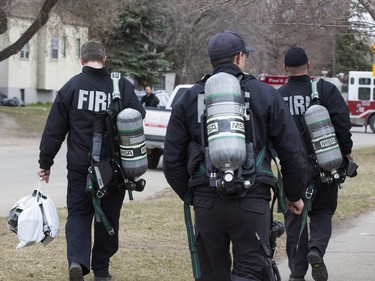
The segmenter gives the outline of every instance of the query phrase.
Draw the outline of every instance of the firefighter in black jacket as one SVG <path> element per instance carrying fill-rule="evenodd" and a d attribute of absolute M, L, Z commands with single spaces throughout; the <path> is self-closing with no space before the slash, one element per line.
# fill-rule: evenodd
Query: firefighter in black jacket
<path fill-rule="evenodd" d="M 271 196 L 270 186 L 275 185 L 272 176 L 258 175 L 255 182 L 243 197 L 227 199 L 221 197 L 216 190 L 209 185 L 206 177 L 202 174 L 202 181 L 195 181 L 193 203 L 195 214 L 195 235 L 201 271 L 201 281 L 273 280 L 269 255 L 269 237 L 271 218 L 269 204 Z M 250 102 L 255 118 L 255 158 L 268 142 L 273 142 L 281 160 L 283 176 L 286 180 L 285 192 L 289 209 L 297 214 L 303 210 L 303 187 L 306 183 L 306 164 L 304 159 L 302 142 L 298 139 L 299 133 L 285 103 L 275 89 L 255 79 L 248 78 L 241 83 L 242 90 L 250 92 Z M 198 96 L 204 95 L 204 83 L 199 82 L 185 93 L 173 107 L 167 130 L 164 151 L 163 170 L 169 184 L 183 200 L 188 193 L 190 175 L 197 174 L 204 163 L 199 155 L 202 139 L 198 113 Z M 244 41 L 238 34 L 228 31 L 217 34 L 210 39 L 208 46 L 209 57 L 214 68 L 213 73 L 225 72 L 238 77 L 244 76 L 245 61 L 252 49 L 245 47 Z M 266 170 L 271 168 L 271 159 L 267 152 L 262 167 Z M 233 247 L 233 269 L 231 265 L 230 241 Z M 198 156 L 189 149 L 194 146 L 198 148 Z M 250 134 L 251 130 L 246 129 L 246 133 Z"/>
<path fill-rule="evenodd" d="M 103 225 L 95 222 L 94 244 L 91 250 L 91 229 L 94 213 L 94 208 L 89 194 L 85 190 L 89 164 L 89 154 L 92 144 L 93 122 L 98 112 L 107 108 L 111 100 L 112 88 L 112 82 L 110 74 L 105 66 L 106 56 L 104 46 L 98 41 L 88 41 L 82 45 L 80 62 L 83 66 L 81 73 L 73 77 L 60 89 L 54 102 L 46 123 L 40 144 L 39 167 L 40 165 L 39 176 L 48 182 L 50 174 L 50 170 L 56 156 L 67 134 L 67 168 L 68 172 L 67 201 L 68 216 L 66 226 L 67 254 L 69 269 L 70 280 L 83 280 L 83 276 L 90 272 L 90 255 L 92 262 L 91 266 L 95 276 L 95 280 L 111 280 L 111 276 L 108 270 L 110 257 L 118 251 L 118 232 L 120 211 L 126 191 L 114 188 L 109 191 L 107 196 L 101 199 L 101 206 L 109 221 L 115 231 L 115 235 L 109 235 Z M 120 89 L 123 104 L 123 108 L 132 108 L 138 110 L 144 118 L 145 112 L 134 92 L 134 86 L 122 76 L 120 80 Z"/>
<path fill-rule="evenodd" d="M 331 236 L 332 228 L 332 218 L 337 207 L 338 192 L 338 188 L 337 184 L 322 183 L 310 161 L 308 163 L 308 182 L 314 182 L 314 191 L 311 210 L 308 214 L 310 218 L 310 239 L 308 235 L 307 225 L 303 230 L 301 237 L 299 237 L 302 216 L 296 216 L 290 212 L 286 212 L 285 219 L 287 238 L 287 253 L 289 261 L 289 266 L 291 273 L 289 281 L 303 281 L 308 268 L 308 262 L 312 267 L 312 275 L 315 281 L 324 281 L 328 279 L 328 273 L 323 258 Z M 288 50 L 285 55 L 284 69 L 290 75 L 287 83 L 278 90 L 287 103 L 297 125 L 302 135 L 306 134 L 301 118 L 304 113 L 310 105 L 312 92 L 311 85 L 311 79 L 308 73 L 310 63 L 306 54 L 302 48 L 294 47 Z M 328 110 L 342 154 L 352 159 L 351 153 L 353 143 L 351 139 L 351 125 L 347 106 L 342 96 L 336 86 L 329 82 L 320 80 L 317 87 L 321 104 Z M 312 154 L 312 147 L 311 142 L 305 141 L 308 154 Z M 285 184 L 288 184 L 288 180 L 284 178 Z"/>

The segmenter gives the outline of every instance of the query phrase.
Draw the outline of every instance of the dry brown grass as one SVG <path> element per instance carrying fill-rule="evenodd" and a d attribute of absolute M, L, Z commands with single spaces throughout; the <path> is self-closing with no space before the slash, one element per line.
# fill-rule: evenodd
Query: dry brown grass
<path fill-rule="evenodd" d="M 24 107 L 16 107 L 0 106 L 0 132 L 2 136 L 8 135 L 12 136 L 33 137 L 41 135 L 41 133 L 44 127 L 46 118 L 47 118 L 51 105 L 49 104 L 43 105 L 31 105 Z"/>
<path fill-rule="evenodd" d="M 111 269 L 117 280 L 192 280 L 190 262 L 182 211 L 182 203 L 172 192 L 165 192 L 165 197 L 139 202 L 133 202 L 125 204 L 122 210 L 120 236 L 120 249 L 111 262 Z M 22 281 L 27 280 L 67 280 L 67 270 L 65 234 L 66 209 L 59 210 L 61 228 L 59 236 L 47 246 L 35 245 L 17 250 L 15 248 L 18 242 L 16 235 L 8 230 L 5 218 L 0 218 L 0 246 L 2 253 L 0 280 Z M 93 280 L 91 272 L 86 280 Z"/>

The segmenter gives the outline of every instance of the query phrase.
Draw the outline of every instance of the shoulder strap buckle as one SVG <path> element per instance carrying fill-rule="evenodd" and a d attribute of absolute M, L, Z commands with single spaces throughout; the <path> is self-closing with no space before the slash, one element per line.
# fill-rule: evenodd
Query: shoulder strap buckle
<path fill-rule="evenodd" d="M 312 101 L 317 100 L 319 104 L 320 102 L 319 93 L 317 88 L 319 80 L 321 79 L 319 78 L 315 78 L 315 79 L 311 81 L 311 95 Z"/>
<path fill-rule="evenodd" d="M 113 89 L 112 98 L 115 99 L 120 99 L 121 97 L 119 85 L 121 77 L 121 73 L 119 72 L 111 72 L 111 77 L 113 85 Z"/>
<path fill-rule="evenodd" d="M 306 190 L 306 191 L 305 195 L 306 199 L 310 200 L 311 199 L 314 192 L 314 189 L 312 185 L 309 185 Z"/>

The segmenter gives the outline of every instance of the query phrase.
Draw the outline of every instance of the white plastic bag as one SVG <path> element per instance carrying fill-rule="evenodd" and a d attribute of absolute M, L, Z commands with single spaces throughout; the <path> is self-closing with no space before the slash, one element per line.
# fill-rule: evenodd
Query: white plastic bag
<path fill-rule="evenodd" d="M 59 221 L 57 211 L 52 200 L 47 193 L 46 185 L 44 181 L 38 181 L 37 186 L 33 193 L 20 199 L 20 200 L 15 203 L 8 215 L 8 226 L 10 230 L 16 233 L 20 242 L 17 246 L 17 249 L 36 244 L 40 242 L 45 245 L 52 241 L 59 234 Z"/>
<path fill-rule="evenodd" d="M 54 238 L 56 238 L 59 232 L 59 223 L 58 214 L 55 206 L 52 199 L 49 196 L 47 192 L 46 185 L 44 181 L 40 181 L 39 183 L 40 187 L 39 189 L 42 195 L 41 198 L 41 208 L 43 216 L 43 229 L 45 236 L 45 237 L 42 241 L 41 240 L 42 244 L 46 245 L 51 242 Z"/>
<path fill-rule="evenodd" d="M 40 208 L 40 201 L 38 197 L 34 191 L 34 194 L 25 197 L 21 199 L 18 208 L 22 210 L 18 218 L 17 236 L 20 241 L 16 248 L 18 249 L 24 247 L 33 245 L 40 242 L 44 239 L 45 235 L 43 231 L 43 216 L 42 212 Z"/>

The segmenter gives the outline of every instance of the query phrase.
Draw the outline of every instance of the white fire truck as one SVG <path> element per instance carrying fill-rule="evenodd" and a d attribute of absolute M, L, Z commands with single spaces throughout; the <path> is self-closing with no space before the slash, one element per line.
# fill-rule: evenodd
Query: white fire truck
<path fill-rule="evenodd" d="M 367 124 L 375 134 L 375 77 L 372 71 L 349 71 L 348 91 L 348 95 L 347 102 L 350 114 L 351 122 L 353 126 L 366 126 L 367 131 Z"/>

